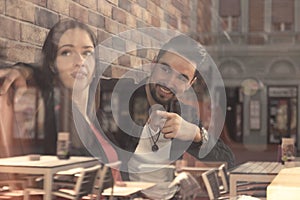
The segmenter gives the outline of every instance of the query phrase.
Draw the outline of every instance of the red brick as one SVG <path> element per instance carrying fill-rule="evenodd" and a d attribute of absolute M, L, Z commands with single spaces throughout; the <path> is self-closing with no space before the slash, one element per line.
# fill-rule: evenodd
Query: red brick
<path fill-rule="evenodd" d="M 117 6 L 118 4 L 118 0 L 106 0 L 109 2 Z"/>
<path fill-rule="evenodd" d="M 126 25 L 127 25 L 131 28 L 135 28 L 136 24 L 136 17 L 133 16 L 133 15 L 126 13 Z"/>
<path fill-rule="evenodd" d="M 113 19 L 123 24 L 127 23 L 126 22 L 126 15 L 124 11 L 116 7 L 113 7 L 112 10 L 112 19 Z"/>
<path fill-rule="evenodd" d="M 180 31 L 184 33 L 188 33 L 189 31 L 189 26 L 185 24 L 181 24 Z"/>
<path fill-rule="evenodd" d="M 147 56 L 146 57 L 151 61 L 154 59 L 157 54 L 157 51 L 156 50 L 148 49 L 147 54 Z"/>
<path fill-rule="evenodd" d="M 182 15 L 181 18 L 181 23 L 186 25 L 189 26 L 190 24 L 190 18 L 191 20 L 190 16 L 188 16 Z"/>
<path fill-rule="evenodd" d="M 147 47 L 151 47 L 151 42 L 152 36 L 151 35 L 143 34 L 142 37 L 142 42 L 143 46 Z"/>
<path fill-rule="evenodd" d="M 106 30 L 110 33 L 112 33 L 117 34 L 118 32 L 118 26 L 117 22 L 116 22 L 109 18 L 105 18 L 105 30 Z"/>
<path fill-rule="evenodd" d="M 5 0 L 0 0 L 0 14 L 4 14 L 5 10 Z"/>
<path fill-rule="evenodd" d="M 89 24 L 98 28 L 104 28 L 105 26 L 105 21 L 104 16 L 101 15 L 97 13 L 93 12 L 90 11 L 89 14 Z"/>
<path fill-rule="evenodd" d="M 43 29 L 32 25 L 25 24 L 21 24 L 21 41 L 33 44 L 38 44 L 36 45 L 42 46 L 46 37 L 48 31 L 45 30 L 47 29 Z"/>
<path fill-rule="evenodd" d="M 126 0 L 120 0 L 119 3 L 119 7 L 127 11 L 127 12 L 131 12 L 131 7 L 132 3 L 130 1 Z"/>
<path fill-rule="evenodd" d="M 72 17 L 84 23 L 88 23 L 88 10 L 86 8 L 74 3 L 71 3 L 70 6 L 70 17 Z"/>
<path fill-rule="evenodd" d="M 137 56 L 140 57 L 146 57 L 147 55 L 147 49 L 138 49 L 137 52 Z"/>
<path fill-rule="evenodd" d="M 128 30 L 127 26 L 123 24 L 118 24 L 118 32 L 120 33 L 124 32 Z"/>
<path fill-rule="evenodd" d="M 152 16 L 151 19 L 151 25 L 156 27 L 160 27 L 160 22 L 159 18 L 158 18 L 154 16 Z"/>
<path fill-rule="evenodd" d="M 147 0 L 137 0 L 137 4 L 138 4 L 142 7 L 146 9 L 147 7 Z"/>
<path fill-rule="evenodd" d="M 167 4 L 165 9 L 163 9 L 166 15 L 167 14 L 171 15 L 175 15 L 180 12 L 173 6 L 174 5 L 168 4 L 168 6 Z"/>
<path fill-rule="evenodd" d="M 132 11 L 132 14 L 138 18 L 140 18 L 138 19 L 142 18 L 142 14 L 144 10 L 138 5 L 136 4 L 132 4 L 132 9 L 131 7 Z"/>
<path fill-rule="evenodd" d="M 127 70 L 124 66 L 124 68 L 118 67 L 120 66 L 116 67 L 115 66 L 112 68 L 111 75 L 113 78 L 119 78 L 125 74 L 125 73 L 129 71 L 129 67 Z"/>
<path fill-rule="evenodd" d="M 168 14 L 165 14 L 165 18 L 167 23 L 171 26 L 175 28 L 179 27 L 178 26 L 178 21 L 176 17 Z"/>
<path fill-rule="evenodd" d="M 8 60 L 14 61 L 31 63 L 36 61 L 35 56 L 40 49 L 36 48 L 37 47 L 30 46 L 20 43 L 12 43 L 12 42 L 8 44 L 7 49 L 7 56 Z"/>
<path fill-rule="evenodd" d="M 28 1 L 41 6 L 46 7 L 47 0 L 26 0 Z"/>
<path fill-rule="evenodd" d="M 137 57 L 131 56 L 130 55 L 130 59 L 131 67 L 136 68 L 138 68 L 142 66 L 142 59 Z"/>
<path fill-rule="evenodd" d="M 112 14 L 112 5 L 105 0 L 98 0 L 98 11 L 103 14 L 103 15 L 111 18 Z"/>
<path fill-rule="evenodd" d="M 1 46 L 0 51 L 0 59 L 3 60 L 7 60 L 7 44 L 8 46 L 7 42 L 8 43 L 6 39 L 1 39 L 0 37 L 0 48 Z M 0 67 L 2 67 L 1 65 Z"/>
<path fill-rule="evenodd" d="M 53 27 L 55 23 L 57 23 L 59 19 L 59 18 L 58 14 L 45 9 L 39 8 L 37 7 L 35 11 L 35 24 L 39 26 L 44 27 L 49 29 Z"/>
<path fill-rule="evenodd" d="M 24 1 L 18 0 L 9 0 L 11 1 L 6 1 L 6 14 L 9 16 L 26 21 L 32 22 L 33 24 L 34 20 L 35 8 L 34 4 L 29 3 Z"/>
<path fill-rule="evenodd" d="M 142 34 L 137 30 L 138 31 L 133 31 L 131 35 L 131 39 L 132 41 L 138 43 L 136 44 L 141 44 L 142 42 L 142 35 L 141 37 Z"/>
<path fill-rule="evenodd" d="M 93 10 L 97 10 L 97 0 L 80 0 L 80 2 L 79 0 L 80 4 L 88 8 Z"/>
<path fill-rule="evenodd" d="M 1 26 L 0 33 L 0 37 L 6 38 L 14 40 L 20 40 L 20 23 L 12 19 L 1 16 L 0 17 L 0 28 Z"/>
<path fill-rule="evenodd" d="M 158 9 L 157 4 L 156 6 L 153 2 L 149 1 L 147 3 L 147 10 L 153 14 L 153 15 L 157 15 L 157 7 Z"/>
<path fill-rule="evenodd" d="M 162 21 L 160 22 L 161 24 L 161 28 L 168 28 L 168 25 L 166 21 Z"/>
<path fill-rule="evenodd" d="M 130 67 L 131 65 L 131 63 L 130 56 L 125 54 L 121 56 L 118 58 L 118 63 L 123 66 Z"/>
<path fill-rule="evenodd" d="M 112 45 L 113 49 L 117 50 L 121 52 L 125 52 L 126 50 L 126 44 L 125 40 L 124 40 L 118 36 L 115 37 L 114 35 L 112 38 Z"/>
<path fill-rule="evenodd" d="M 158 7 L 157 10 L 156 16 L 161 19 L 164 19 L 164 10 Z"/>
<path fill-rule="evenodd" d="M 136 25 L 137 28 L 143 28 L 147 27 L 147 25 L 144 21 L 140 20 L 135 21 L 137 22 Z"/>
<path fill-rule="evenodd" d="M 69 6 L 69 1 L 65 0 L 48 0 L 48 4 L 47 5 L 49 9 L 63 14 L 68 15 L 70 11 L 69 10 L 70 4 Z"/>
<path fill-rule="evenodd" d="M 172 5 L 174 5 L 174 7 L 181 11 L 183 11 L 185 6 L 181 1 L 177 0 L 171 0 Z"/>
<path fill-rule="evenodd" d="M 150 13 L 146 10 L 143 12 L 143 21 L 148 24 L 151 24 L 152 20 L 152 17 Z"/>
<path fill-rule="evenodd" d="M 100 43 L 107 39 L 111 37 L 111 35 L 107 32 L 106 32 L 103 30 L 98 30 L 97 33 L 97 38 L 99 43 Z"/>
<path fill-rule="evenodd" d="M 136 48 L 137 50 L 137 46 L 136 43 L 133 42 L 129 40 L 126 40 L 126 52 L 131 55 L 137 55 Z"/>
<path fill-rule="evenodd" d="M 155 5 L 160 6 L 160 1 L 162 0 L 152 0 L 154 4 L 157 4 Z"/>

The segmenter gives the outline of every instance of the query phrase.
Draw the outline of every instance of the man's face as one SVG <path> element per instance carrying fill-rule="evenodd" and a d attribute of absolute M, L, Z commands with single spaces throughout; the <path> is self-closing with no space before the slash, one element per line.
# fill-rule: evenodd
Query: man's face
<path fill-rule="evenodd" d="M 184 91 L 190 87 L 194 80 L 194 76 L 196 68 L 195 69 L 196 64 L 182 57 L 175 53 L 170 52 L 166 52 L 158 61 L 155 65 L 152 73 L 150 79 L 150 91 L 153 98 L 157 103 L 165 105 L 169 103 L 173 99 L 177 96 L 181 95 Z"/>

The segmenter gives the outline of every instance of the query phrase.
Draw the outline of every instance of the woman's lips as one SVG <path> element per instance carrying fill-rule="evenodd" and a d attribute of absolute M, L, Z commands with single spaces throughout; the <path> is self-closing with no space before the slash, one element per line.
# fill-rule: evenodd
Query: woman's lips
<path fill-rule="evenodd" d="M 85 79 L 87 77 L 88 73 L 84 70 L 81 70 L 73 72 L 72 71 L 71 76 L 75 79 Z"/>

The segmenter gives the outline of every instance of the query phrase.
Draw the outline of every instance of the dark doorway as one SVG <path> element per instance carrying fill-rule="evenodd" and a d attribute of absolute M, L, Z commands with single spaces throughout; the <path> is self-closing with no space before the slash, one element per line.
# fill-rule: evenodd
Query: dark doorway
<path fill-rule="evenodd" d="M 242 115 L 243 117 L 243 109 L 241 100 L 240 95 L 240 88 L 238 87 L 226 87 L 225 90 L 226 90 L 227 102 L 227 107 L 225 123 L 230 138 L 237 142 L 242 142 L 243 135 L 242 131 L 243 121 Z"/>

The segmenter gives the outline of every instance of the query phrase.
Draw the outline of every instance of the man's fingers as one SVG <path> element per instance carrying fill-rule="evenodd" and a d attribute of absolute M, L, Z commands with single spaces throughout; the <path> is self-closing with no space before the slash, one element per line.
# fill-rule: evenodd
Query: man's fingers
<path fill-rule="evenodd" d="M 158 110 L 157 109 L 156 114 L 163 118 L 171 118 L 174 113 L 172 113 L 165 111 Z"/>
<path fill-rule="evenodd" d="M 22 77 L 19 71 L 15 69 L 3 69 L 1 70 L 0 71 L 0 77 L 1 77 L 3 81 L 1 85 L 0 91 L 0 95 L 7 93 L 7 92 L 12 85 L 14 85 L 16 89 L 17 88 L 27 88 L 27 84 L 25 79 L 23 78 Z"/>
<path fill-rule="evenodd" d="M 0 89 L 0 95 L 6 94 L 8 90 L 11 86 L 14 80 L 12 78 L 8 77 L 4 77 L 4 79 Z"/>
<path fill-rule="evenodd" d="M 17 103 L 18 103 L 18 102 L 21 98 L 26 92 L 27 91 L 27 87 L 21 87 L 17 88 L 17 89 L 14 96 L 14 102 Z"/>
<path fill-rule="evenodd" d="M 7 76 L 7 75 L 11 70 L 11 68 L 3 68 L 5 69 L 1 69 L 0 72 L 0 78 L 3 78 Z"/>

